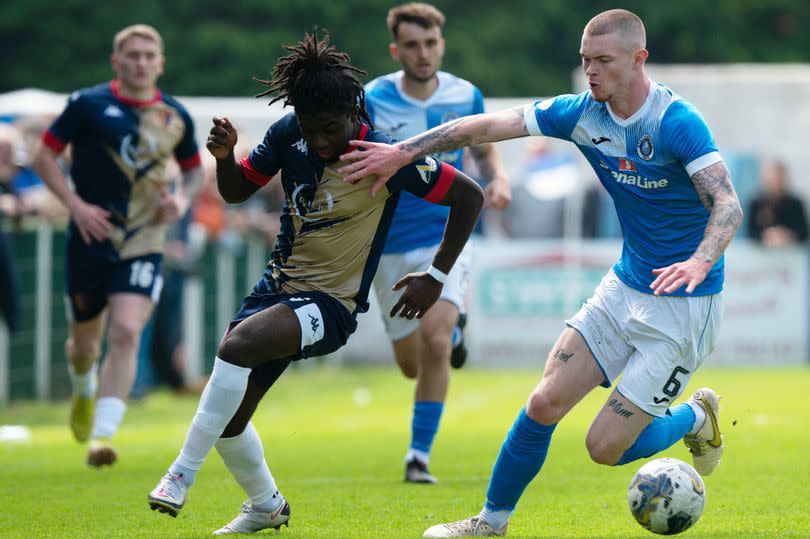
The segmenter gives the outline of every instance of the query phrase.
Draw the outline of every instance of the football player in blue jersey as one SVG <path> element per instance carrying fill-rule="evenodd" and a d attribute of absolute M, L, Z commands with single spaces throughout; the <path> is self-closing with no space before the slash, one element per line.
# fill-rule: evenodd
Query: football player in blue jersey
<path fill-rule="evenodd" d="M 400 71 L 379 77 L 366 85 L 366 101 L 369 114 L 377 127 L 397 140 L 410 137 L 452 119 L 484 112 L 483 97 L 479 89 L 467 81 L 439 69 L 446 48 L 442 33 L 446 18 L 435 6 L 423 3 L 409 3 L 389 9 L 387 25 L 391 35 L 390 54 L 403 67 Z M 397 364 L 405 376 L 416 379 L 410 443 L 405 456 L 405 482 L 435 484 L 437 480 L 428 470 L 432 445 L 438 429 L 448 389 L 451 364 L 458 369 L 465 362 L 466 354 L 462 331 L 465 319 L 464 304 L 470 270 L 470 246 L 467 246 L 450 273 L 439 300 L 426 314 L 422 320 L 384 317 L 385 328 L 392 343 Z M 404 192 L 397 209 L 374 282 L 375 292 L 384 314 L 397 302 L 399 293 L 390 289 L 401 273 L 416 271 L 428 265 L 441 241 L 448 209 L 431 204 Z M 504 209 L 511 200 L 510 185 L 494 144 L 486 143 L 469 147 L 479 171 L 488 181 L 485 191 L 485 208 Z M 436 153 L 431 156 L 461 169 L 464 149 Z"/>
<path fill-rule="evenodd" d="M 114 464 L 118 454 L 109 441 L 120 427 L 126 407 L 125 400 L 133 386 L 140 335 L 160 294 L 162 283 L 160 273 L 167 225 L 184 215 L 203 178 L 191 119 L 183 106 L 155 86 L 164 66 L 162 38 L 154 28 L 140 24 L 125 28 L 114 36 L 111 62 L 116 75 L 114 80 L 72 93 L 65 109 L 45 133 L 33 163 L 38 174 L 70 211 L 65 257 L 66 299 L 70 321 L 66 352 L 74 394 L 69 424 L 77 441 L 90 441 L 87 464 L 97 467 Z M 68 144 L 72 145 L 71 186 L 57 159 Z M 97 389 L 97 360 L 105 327 L 107 331 L 106 352 Z M 179 184 L 166 171 L 170 158 L 176 159 L 183 173 Z"/>
<path fill-rule="evenodd" d="M 389 313 L 410 319 L 421 318 L 440 297 L 442 286 L 473 229 L 483 203 L 483 192 L 473 180 L 446 164 L 429 157 L 416 160 L 393 175 L 384 196 L 370 197 L 369 185 L 346 183 L 338 172 L 340 154 L 348 150 L 348 140 L 360 139 L 391 143 L 390 137 L 374 129 L 365 109 L 364 90 L 347 55 L 330 46 L 328 36 L 306 35 L 302 42 L 285 48 L 292 53 L 278 61 L 265 91 L 260 93 L 295 109 L 270 127 L 262 143 L 238 163 L 233 156 L 238 134 L 226 118 L 216 118 L 206 145 L 216 158 L 218 189 L 228 203 L 246 200 L 280 171 L 286 199 L 279 236 L 266 270 L 234 318 L 220 344 L 213 370 L 179 455 L 147 499 L 152 508 L 176 516 L 185 503 L 187 492 L 211 448 L 216 447 L 228 468 L 250 498 L 236 517 L 215 534 L 249 533 L 286 524 L 291 508 L 277 488 L 264 457 L 261 441 L 250 420 L 260 400 L 292 361 L 327 354 L 342 347 L 356 327 L 356 315 L 368 310 L 367 295 L 402 190 L 450 208 L 443 240 L 429 265 L 400 279 L 394 286 L 405 291 Z"/>
<path fill-rule="evenodd" d="M 377 189 L 398 165 L 430 152 L 445 151 L 474 143 L 540 134 L 572 141 L 578 146 L 615 202 L 625 240 L 621 256 L 580 311 L 571 318 L 549 354 L 543 376 L 507 434 L 492 473 L 484 507 L 479 515 L 426 530 L 425 537 L 501 536 L 521 494 L 543 465 L 554 429 L 571 408 L 597 386 L 611 387 L 621 373 L 622 377 L 592 423 L 585 442 L 591 458 L 600 464 L 619 465 L 654 455 L 683 438 L 698 472 L 708 476 L 720 461 L 723 449 L 717 393 L 707 388 L 697 389 L 685 403 L 673 405 L 713 347 L 719 330 L 722 309 L 723 255 L 743 216 L 730 176 L 706 123 L 696 108 L 665 86 L 651 81 L 644 70 L 648 54 L 643 23 L 635 14 L 624 10 L 609 10 L 594 17 L 583 30 L 580 54 L 589 89 L 579 95 L 564 95 L 507 111 L 462 118 L 390 147 L 362 142 L 343 159 L 358 161 L 341 169 L 350 182 L 377 174 Z"/>

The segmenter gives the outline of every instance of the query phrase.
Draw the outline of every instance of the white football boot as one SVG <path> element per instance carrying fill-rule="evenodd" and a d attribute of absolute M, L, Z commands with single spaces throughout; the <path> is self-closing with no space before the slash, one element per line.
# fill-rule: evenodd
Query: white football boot
<path fill-rule="evenodd" d="M 266 529 L 274 529 L 279 530 L 283 524 L 289 527 L 290 510 L 290 506 L 286 499 L 282 499 L 282 502 L 277 509 L 271 512 L 261 511 L 253 507 L 249 500 L 244 502 L 238 515 L 230 522 L 212 534 L 219 535 L 243 533 L 254 533 Z"/>
<path fill-rule="evenodd" d="M 149 493 L 148 498 L 149 505 L 151 509 L 176 517 L 184 505 L 187 497 L 188 487 L 182 480 L 182 476 L 167 472 L 163 477 L 155 488 Z"/>
<path fill-rule="evenodd" d="M 704 423 L 697 433 L 684 436 L 684 442 L 692 455 L 693 465 L 701 476 L 706 476 L 712 473 L 720 461 L 724 450 L 722 434 L 719 427 L 719 397 L 711 388 L 700 388 L 687 400 L 700 406 L 704 411 L 706 417 Z"/>
<path fill-rule="evenodd" d="M 506 536 L 508 523 L 500 529 L 494 529 L 479 516 L 475 516 L 459 521 L 445 524 L 435 525 L 425 531 L 423 535 L 424 539 L 447 538 L 482 537 Z"/>

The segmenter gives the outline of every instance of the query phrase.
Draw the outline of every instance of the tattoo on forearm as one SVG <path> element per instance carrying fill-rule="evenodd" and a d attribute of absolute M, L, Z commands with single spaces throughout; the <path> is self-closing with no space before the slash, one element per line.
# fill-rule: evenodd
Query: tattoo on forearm
<path fill-rule="evenodd" d="M 407 151 L 417 151 L 423 156 L 434 153 L 454 150 L 468 146 L 472 143 L 472 136 L 460 133 L 459 127 L 468 119 L 460 118 L 441 125 L 422 134 L 409 139 L 403 146 Z"/>
<path fill-rule="evenodd" d="M 573 356 L 573 353 L 569 352 L 567 352 L 563 349 L 558 349 L 554 352 L 553 357 L 557 359 L 558 359 L 563 362 L 567 363 L 569 359 Z"/>
<path fill-rule="evenodd" d="M 742 213 L 737 196 L 732 184 L 727 170 L 724 164 L 720 162 L 699 171 L 692 176 L 692 182 L 704 207 L 711 213 L 705 230 L 704 237 L 694 255 L 698 259 L 712 264 L 719 259 L 742 221 Z"/>
<path fill-rule="evenodd" d="M 629 418 L 634 415 L 634 412 L 625 408 L 619 400 L 615 398 L 611 398 L 606 405 L 609 408 L 616 414 L 620 416 L 625 418 Z"/>
<path fill-rule="evenodd" d="M 480 115 L 467 116 L 448 122 L 402 142 L 402 148 L 407 151 L 416 153 L 420 156 L 446 151 L 450 151 L 480 143 L 493 142 L 519 136 L 523 136 L 528 134 L 521 108 L 516 108 L 497 113 L 497 118 L 480 119 Z"/>

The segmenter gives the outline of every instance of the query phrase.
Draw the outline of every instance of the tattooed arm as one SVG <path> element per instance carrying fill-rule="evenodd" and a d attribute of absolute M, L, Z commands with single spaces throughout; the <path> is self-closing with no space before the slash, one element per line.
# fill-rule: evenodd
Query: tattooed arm
<path fill-rule="evenodd" d="M 694 173 L 691 179 L 701 201 L 710 214 L 703 239 L 693 255 L 688 260 L 652 271 L 657 277 L 650 286 L 656 295 L 673 292 L 687 284 L 686 292 L 691 293 L 705 278 L 711 268 L 720 258 L 741 223 L 743 215 L 736 192 L 733 186 L 726 165 L 721 161 Z"/>
<path fill-rule="evenodd" d="M 502 111 L 463 117 L 436 127 L 423 133 L 393 145 L 374 143 L 362 141 L 351 141 L 351 145 L 358 148 L 341 156 L 341 160 L 350 161 L 339 170 L 348 182 L 354 183 L 368 176 L 375 176 L 376 180 L 372 190 L 372 197 L 396 171 L 407 164 L 421 157 L 438 152 L 454 150 L 468 146 L 522 137 L 529 135 L 524 119 L 522 106 Z"/>
<path fill-rule="evenodd" d="M 695 173 L 691 178 L 702 203 L 710 213 L 703 240 L 692 257 L 704 262 L 713 265 L 721 256 L 741 223 L 743 215 L 736 192 L 732 184 L 727 168 L 723 162 L 719 162 Z"/>

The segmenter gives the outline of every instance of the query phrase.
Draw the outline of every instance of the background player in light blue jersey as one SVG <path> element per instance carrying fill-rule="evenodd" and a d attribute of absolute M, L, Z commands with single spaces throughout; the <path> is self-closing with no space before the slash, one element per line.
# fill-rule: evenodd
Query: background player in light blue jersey
<path fill-rule="evenodd" d="M 704 120 L 692 105 L 646 76 L 645 63 L 648 56 L 644 27 L 639 17 L 625 10 L 609 10 L 594 17 L 583 30 L 580 55 L 590 89 L 579 96 L 566 95 L 507 111 L 460 119 L 386 149 L 376 145 L 364 144 L 343 158 L 359 161 L 343 168 L 349 182 L 376 173 L 379 189 L 390 171 L 424 153 L 447 150 L 473 143 L 510 139 L 530 135 L 544 135 L 574 141 L 614 200 L 622 227 L 624 242 L 622 256 L 578 313 L 570 320 L 548 356 L 543 376 L 505 438 L 493 470 L 483 511 L 472 518 L 428 528 L 424 537 L 505 536 L 508 519 L 527 485 L 541 469 L 556 425 L 576 403 L 598 385 L 608 387 L 623 374 L 590 427 L 585 443 L 593 461 L 616 466 L 654 455 L 683 438 L 692 454 L 695 467 L 703 476 L 713 472 L 724 450 L 718 420 L 718 395 L 708 387 L 697 390 L 684 404 L 672 405 L 715 344 L 722 309 L 723 253 L 742 219 L 742 212 L 727 170 Z"/>
<path fill-rule="evenodd" d="M 408 3 L 388 10 L 387 25 L 393 40 L 389 47 L 390 55 L 402 66 L 401 70 L 375 79 L 366 86 L 367 109 L 377 128 L 397 139 L 407 138 L 456 118 L 484 112 L 483 97 L 479 89 L 467 81 L 439 70 L 445 49 L 442 33 L 445 17 L 436 7 L 424 3 Z M 405 376 L 416 379 L 410 446 L 406 454 L 405 482 L 434 483 L 438 480 L 428 472 L 431 447 L 439 426 L 449 383 L 450 364 L 457 368 L 463 365 L 466 355 L 462 337 L 464 302 L 470 267 L 470 250 L 468 245 L 448 275 L 440 299 L 421 320 L 383 317 L 387 332 L 392 342 L 397 363 Z M 429 203 L 405 191 L 400 199 L 374 282 L 375 290 L 383 313 L 388 313 L 401 294 L 390 289 L 403 272 L 423 271 L 430 263 L 441 241 L 448 213 L 448 208 Z M 504 209 L 511 200 L 510 186 L 497 152 L 491 143 L 470 147 L 477 166 L 488 182 L 485 192 L 485 207 Z M 463 148 L 432 155 L 462 170 Z"/>

